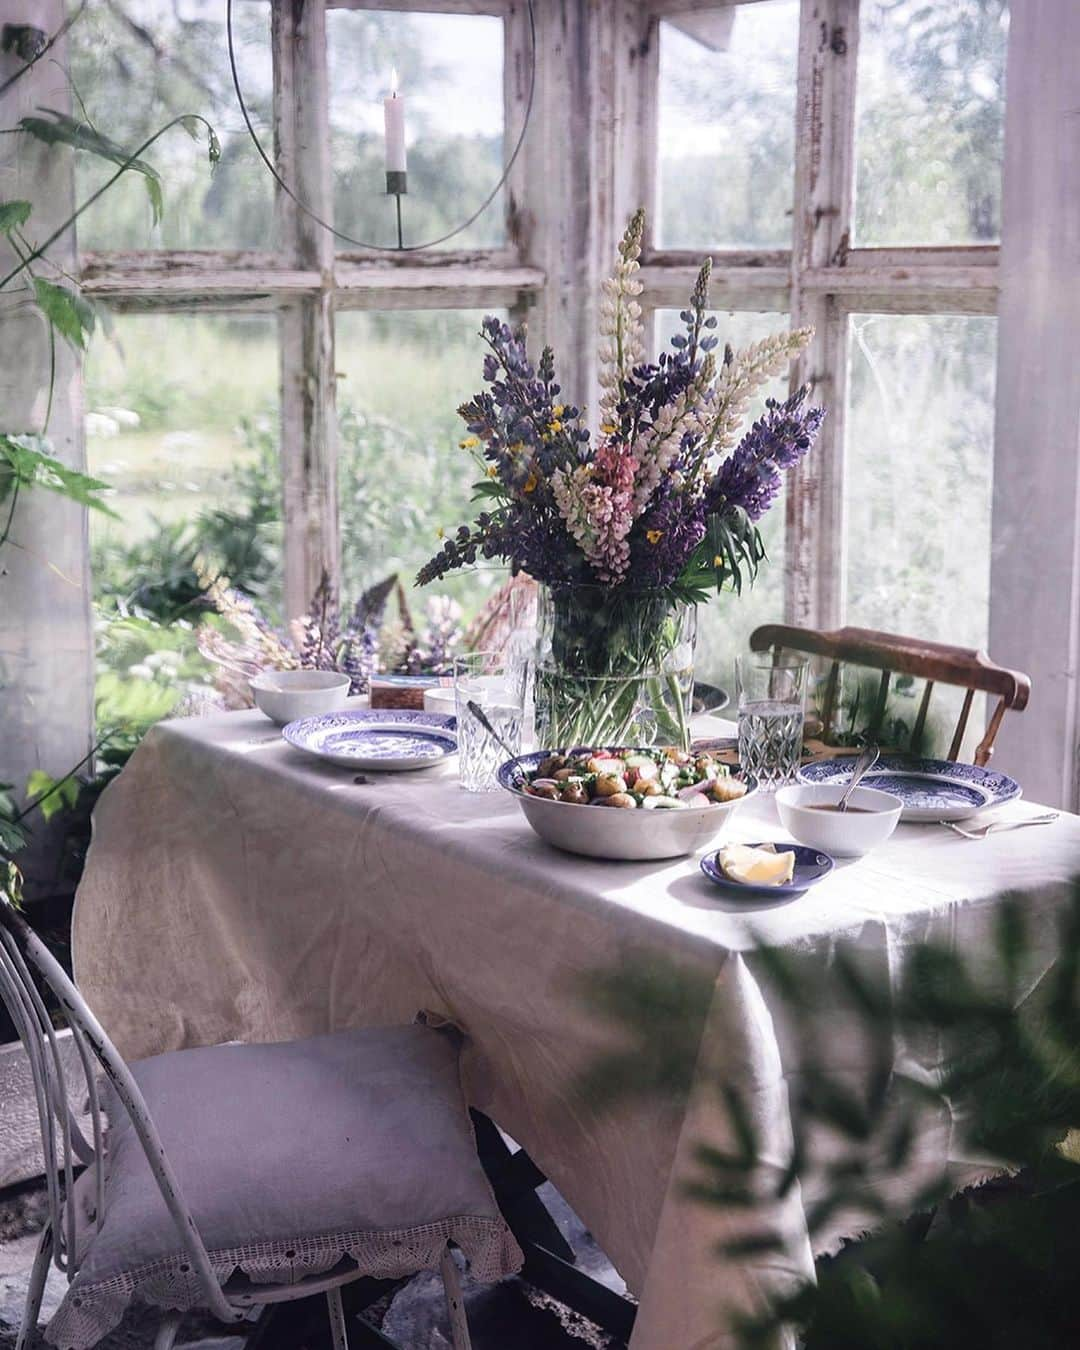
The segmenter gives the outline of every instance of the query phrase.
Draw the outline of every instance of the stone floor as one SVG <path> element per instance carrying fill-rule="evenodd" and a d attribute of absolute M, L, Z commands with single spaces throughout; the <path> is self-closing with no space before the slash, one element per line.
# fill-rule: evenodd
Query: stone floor
<path fill-rule="evenodd" d="M 470 1284 L 466 1278 L 465 1293 L 474 1350 L 618 1350 L 621 1344 L 555 1301 L 516 1278 L 492 1287 Z M 38 1234 L 47 1212 L 42 1191 L 33 1189 L 0 1195 L 0 1350 L 13 1350 Z M 397 1292 L 386 1308 L 375 1307 L 370 1319 L 403 1350 L 449 1350 L 450 1343 L 440 1280 L 433 1274 L 422 1274 Z M 553 1187 L 547 1185 L 539 1192 L 578 1256 L 579 1267 L 621 1293 L 626 1289 L 593 1240 Z M 100 1350 L 151 1350 L 158 1318 L 136 1312 L 100 1344 Z M 327 1350 L 329 1343 L 322 1333 L 321 1319 L 311 1319 L 318 1330 L 310 1334 L 293 1329 L 260 1337 L 259 1350 Z M 192 1324 L 184 1328 L 184 1343 L 202 1350 L 244 1350 L 244 1337 L 222 1335 L 213 1323 Z M 47 1289 L 43 1319 L 57 1306 L 64 1289 L 64 1275 L 53 1269 Z"/>

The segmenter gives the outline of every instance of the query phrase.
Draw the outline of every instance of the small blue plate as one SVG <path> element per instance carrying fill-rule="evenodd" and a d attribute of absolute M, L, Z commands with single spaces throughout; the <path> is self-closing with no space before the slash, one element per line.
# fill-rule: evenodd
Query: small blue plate
<path fill-rule="evenodd" d="M 282 736 L 293 747 L 321 760 L 347 768 L 388 771 L 403 771 L 430 767 L 457 753 L 456 718 L 444 714 L 392 709 L 364 709 L 325 714 L 297 720 L 283 728 Z"/>
<path fill-rule="evenodd" d="M 732 880 L 725 875 L 718 861 L 718 851 L 705 855 L 700 862 L 701 870 L 708 879 L 723 889 L 741 896 L 756 898 L 794 896 L 802 894 L 834 869 L 834 861 L 831 856 L 817 849 L 790 842 L 771 841 L 777 852 L 793 852 L 795 856 L 793 877 L 789 883 L 756 886 Z M 765 847 L 762 842 L 750 847 Z"/>

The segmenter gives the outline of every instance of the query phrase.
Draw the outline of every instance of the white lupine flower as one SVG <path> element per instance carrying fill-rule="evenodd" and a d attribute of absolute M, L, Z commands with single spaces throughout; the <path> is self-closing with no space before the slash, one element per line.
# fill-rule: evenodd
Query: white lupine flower
<path fill-rule="evenodd" d="M 615 337 L 615 344 L 602 342 L 599 355 L 600 362 L 599 383 L 604 391 L 599 408 L 601 425 L 614 422 L 623 384 L 629 371 L 642 360 L 644 351 L 644 333 L 641 318 L 641 307 L 632 297 L 642 294 L 643 286 L 637 275 L 642 232 L 644 224 L 644 212 L 640 209 L 630 221 L 619 247 L 619 258 L 612 276 L 602 283 L 603 300 L 600 307 L 600 333 L 603 338 Z"/>
<path fill-rule="evenodd" d="M 710 419 L 706 448 L 708 453 L 721 453 L 734 447 L 743 415 L 755 390 L 770 378 L 781 373 L 809 342 L 814 329 L 806 327 L 764 339 L 739 351 L 731 362 L 724 365 L 713 389 L 715 409 Z"/>

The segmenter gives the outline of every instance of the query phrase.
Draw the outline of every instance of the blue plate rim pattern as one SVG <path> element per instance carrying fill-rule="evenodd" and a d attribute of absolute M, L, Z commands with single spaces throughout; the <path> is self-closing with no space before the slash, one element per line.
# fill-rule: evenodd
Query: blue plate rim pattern
<path fill-rule="evenodd" d="M 325 750 L 310 743 L 314 734 L 342 730 L 401 732 L 431 733 L 431 739 L 443 742 L 440 755 L 430 757 L 433 763 L 448 758 L 457 752 L 456 735 L 457 721 L 454 715 L 427 712 L 411 709 L 347 709 L 339 711 L 312 715 L 286 724 L 281 730 L 281 736 L 291 747 L 320 759 L 352 757 L 339 752 Z M 359 761 L 370 757 L 359 754 L 354 757 Z"/>
<path fill-rule="evenodd" d="M 988 806 L 1000 805 L 1018 798 L 1023 794 L 1020 784 L 1006 774 L 980 766 L 936 759 L 901 755 L 883 755 L 867 777 L 867 786 L 873 778 L 906 773 L 932 779 L 948 780 L 955 784 L 966 784 L 991 794 Z M 832 756 L 803 766 L 797 771 L 797 781 L 808 784 L 842 782 L 850 772 L 853 757 Z"/>
<path fill-rule="evenodd" d="M 835 859 L 823 850 L 791 841 L 762 841 L 748 846 L 761 847 L 767 842 L 780 852 L 792 851 L 796 853 L 796 867 L 808 864 L 800 862 L 800 855 L 813 855 L 813 860 L 821 869 L 817 874 L 801 882 L 756 886 L 735 881 L 725 876 L 717 861 L 719 849 L 712 850 L 701 858 L 699 866 L 702 873 L 713 885 L 736 894 L 759 897 L 776 897 L 801 895 L 832 873 L 835 867 Z"/>

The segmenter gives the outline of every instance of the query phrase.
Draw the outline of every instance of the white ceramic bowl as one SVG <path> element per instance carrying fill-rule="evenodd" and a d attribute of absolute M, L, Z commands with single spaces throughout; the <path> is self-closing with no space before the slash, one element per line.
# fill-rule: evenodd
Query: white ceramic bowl
<path fill-rule="evenodd" d="M 456 691 L 452 684 L 448 686 L 441 685 L 426 689 L 423 695 L 424 711 L 452 716 L 456 715 Z"/>
<path fill-rule="evenodd" d="M 291 670 L 287 671 L 264 671 L 250 679 L 249 683 L 257 707 L 276 724 L 283 726 L 290 722 L 306 717 L 342 709 L 348 697 L 350 685 L 349 677 L 332 671 Z"/>
<path fill-rule="evenodd" d="M 798 841 L 838 857 L 859 857 L 884 841 L 894 832 L 903 808 L 903 801 L 891 793 L 864 787 L 855 788 L 849 800 L 849 808 L 862 808 L 841 813 L 813 808 L 837 804 L 844 793 L 846 785 L 818 785 L 796 784 L 779 789 L 774 796 L 779 816 L 786 830 Z"/>
<path fill-rule="evenodd" d="M 514 796 L 532 829 L 544 840 L 563 851 L 602 859 L 626 861 L 655 860 L 689 855 L 717 841 L 735 810 L 756 791 L 756 783 L 750 781 L 746 795 L 729 803 L 666 810 L 622 810 L 554 801 L 529 795 L 514 785 L 519 775 L 516 765 L 520 763 L 530 772 L 552 752 L 539 750 L 503 764 L 497 772 L 500 785 Z"/>

